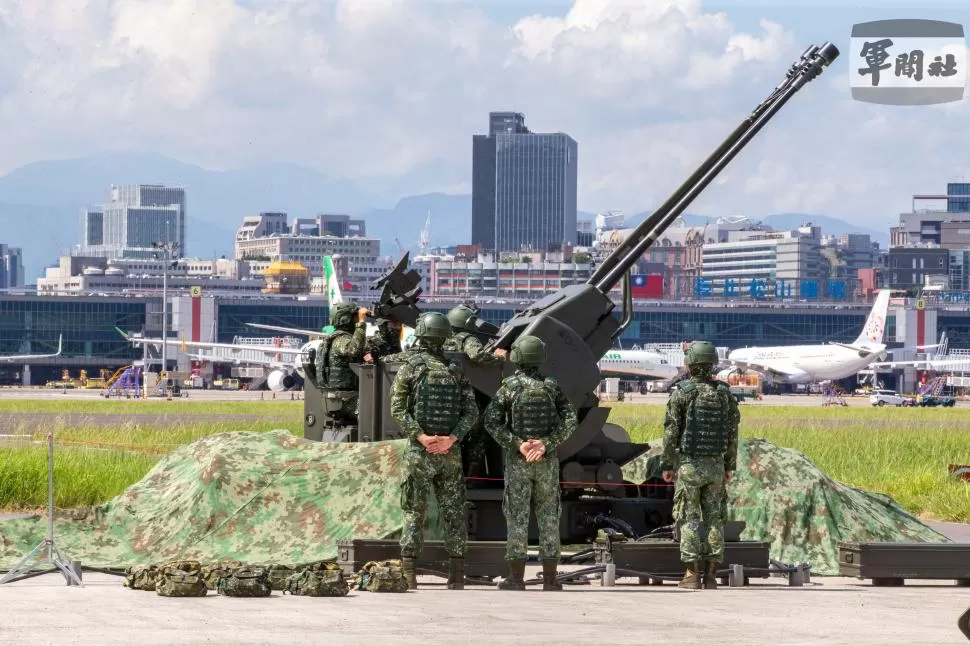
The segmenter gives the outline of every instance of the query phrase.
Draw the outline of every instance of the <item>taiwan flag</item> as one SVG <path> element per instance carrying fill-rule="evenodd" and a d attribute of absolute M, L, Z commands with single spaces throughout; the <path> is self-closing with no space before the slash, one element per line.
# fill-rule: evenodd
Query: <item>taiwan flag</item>
<path fill-rule="evenodd" d="M 636 298 L 662 298 L 663 294 L 663 276 L 659 274 L 633 274 L 631 277 L 632 296 Z"/>

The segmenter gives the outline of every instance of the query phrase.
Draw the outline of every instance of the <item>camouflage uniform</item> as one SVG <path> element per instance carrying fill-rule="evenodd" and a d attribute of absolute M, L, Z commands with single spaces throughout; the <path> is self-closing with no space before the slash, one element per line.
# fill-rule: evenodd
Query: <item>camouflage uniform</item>
<path fill-rule="evenodd" d="M 324 392 L 328 412 L 338 414 L 348 420 L 356 420 L 359 394 L 358 385 L 358 378 L 349 365 L 363 362 L 366 334 L 366 322 L 355 322 L 358 308 L 355 304 L 341 304 L 334 307 L 331 316 L 331 322 L 336 330 L 328 336 L 330 345 L 329 357 L 322 347 L 315 355 L 316 386 Z"/>
<path fill-rule="evenodd" d="M 736 471 L 738 429 L 740 414 L 736 400 L 725 383 L 713 380 L 711 373 L 713 362 L 688 362 L 691 378 L 680 382 L 668 402 L 665 414 L 662 471 L 677 471 L 673 514 L 680 527 L 681 560 L 689 566 L 680 587 L 701 588 L 700 561 L 706 561 L 703 583 L 704 587 L 715 588 L 716 565 L 722 562 L 724 549 L 723 526 L 727 516 L 726 472 Z M 709 396 L 717 403 L 691 413 L 699 398 Z M 706 528 L 706 536 L 701 531 L 702 521 Z"/>
<path fill-rule="evenodd" d="M 461 353 L 470 361 L 479 365 L 494 366 L 503 365 L 504 359 L 485 351 L 483 345 L 475 334 L 467 329 L 475 317 L 475 312 L 463 304 L 451 309 L 448 316 L 452 329 L 452 336 L 445 341 L 443 351 L 451 353 Z M 479 415 L 474 426 L 462 444 L 469 467 L 469 475 L 479 474 L 479 469 L 485 460 L 487 436 L 482 418 L 489 399 L 476 393 L 476 403 Z"/>
<path fill-rule="evenodd" d="M 386 319 L 379 319 L 376 321 L 377 329 L 375 334 L 366 341 L 364 353 L 365 355 L 369 353 L 375 363 L 379 360 L 401 352 L 401 345 L 399 334 L 390 328 L 390 321 Z"/>
<path fill-rule="evenodd" d="M 539 536 L 539 554 L 544 570 L 544 590 L 561 589 L 561 585 L 555 583 L 556 569 L 560 555 L 560 524 L 561 510 L 557 448 L 577 427 L 577 412 L 553 379 L 544 377 L 537 368 L 544 358 L 544 346 L 537 337 L 525 336 L 516 341 L 510 358 L 519 365 L 515 373 L 504 380 L 485 412 L 484 425 L 488 432 L 505 451 L 505 486 L 503 507 L 507 528 L 507 545 L 506 558 L 509 563 L 510 577 L 500 587 L 504 589 L 524 589 L 523 574 L 527 555 L 530 508 L 534 502 Z M 529 463 L 520 451 L 521 443 L 534 439 L 541 440 L 545 448 L 544 457 Z M 523 357 L 522 348 L 528 343 L 541 354 Z M 536 398 L 527 405 L 516 401 L 525 392 Z"/>
<path fill-rule="evenodd" d="M 416 332 L 418 343 L 404 354 L 404 362 L 393 381 L 390 405 L 391 414 L 408 436 L 409 444 L 404 456 L 405 479 L 402 485 L 401 502 L 404 513 L 404 526 L 400 542 L 403 565 L 411 588 L 415 587 L 414 565 L 421 552 L 423 541 L 423 531 L 430 491 L 434 491 L 442 519 L 445 546 L 451 560 L 450 589 L 460 589 L 464 581 L 463 562 L 467 538 L 466 495 L 459 443 L 467 435 L 478 415 L 472 388 L 465 378 L 450 366 L 442 353 L 441 344 L 448 333 L 447 322 L 439 329 L 440 339 L 426 336 L 424 320 L 419 320 Z M 458 388 L 457 395 L 445 391 L 443 386 L 428 385 L 432 388 L 427 401 L 417 397 L 418 380 L 422 371 L 426 370 L 423 364 L 449 370 Z M 453 435 L 457 440 L 448 452 L 442 455 L 429 453 L 417 438 L 422 435 Z M 436 313 L 425 313 L 423 317 L 445 317 Z M 425 418 L 424 429 L 418 418 Z M 439 429 L 430 428 L 437 422 Z"/>

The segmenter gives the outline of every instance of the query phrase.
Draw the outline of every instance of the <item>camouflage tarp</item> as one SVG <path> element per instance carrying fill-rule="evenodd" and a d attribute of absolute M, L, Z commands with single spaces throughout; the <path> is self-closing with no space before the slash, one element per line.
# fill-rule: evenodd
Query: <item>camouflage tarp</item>
<path fill-rule="evenodd" d="M 281 429 L 265 433 L 242 432 L 213 435 L 181 447 L 162 459 L 143 479 L 106 504 L 87 509 L 55 514 L 55 539 L 62 550 L 72 558 L 94 567 L 118 567 L 154 563 L 178 557 L 205 561 L 233 559 L 255 564 L 297 564 L 337 557 L 336 541 L 354 537 L 393 538 L 403 524 L 399 503 L 403 441 L 362 444 L 338 444 L 307 441 Z M 47 514 L 0 523 L 0 569 L 9 569 L 45 536 Z M 429 513 L 433 527 L 437 511 L 433 506 Z"/>
<path fill-rule="evenodd" d="M 838 542 L 950 542 L 947 538 L 907 512 L 888 496 L 855 488 L 827 477 L 803 454 L 793 449 L 783 448 L 761 439 L 749 439 L 738 442 L 738 470 L 728 487 L 729 519 L 747 523 L 741 539 L 769 542 L 771 558 L 784 563 L 810 563 L 814 574 L 838 575 Z M 623 468 L 624 479 L 638 483 L 661 476 L 660 466 L 662 438 L 649 442 L 652 448 L 644 455 Z"/>
<path fill-rule="evenodd" d="M 403 523 L 398 498 L 404 440 L 364 444 L 335 444 L 306 441 L 282 430 L 265 433 L 240 432 L 210 436 L 180 448 L 165 457 L 142 480 L 108 503 L 93 508 L 56 514 L 55 539 L 68 556 L 93 567 L 125 567 L 181 558 L 209 561 L 230 559 L 263 565 L 273 563 L 296 565 L 336 557 L 336 541 L 351 538 L 397 538 Z M 816 574 L 837 574 L 835 541 L 947 541 L 886 497 L 865 492 L 828 479 L 803 454 L 760 440 L 744 440 L 739 445 L 739 472 L 730 488 L 730 517 L 748 523 L 743 538 L 771 542 L 770 556 L 785 563 L 809 562 Z M 8 569 L 45 537 L 46 517 L 35 516 L 0 523 L 0 570 Z M 659 457 L 655 449 L 623 470 L 627 481 L 642 482 L 646 473 L 659 478 Z M 432 502 L 428 525 L 436 528 L 437 509 Z M 433 528 L 427 538 L 438 537 Z"/>

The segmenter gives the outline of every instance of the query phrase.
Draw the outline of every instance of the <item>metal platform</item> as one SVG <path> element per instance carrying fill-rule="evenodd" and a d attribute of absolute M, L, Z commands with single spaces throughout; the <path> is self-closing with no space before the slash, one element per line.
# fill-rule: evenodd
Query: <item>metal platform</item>
<path fill-rule="evenodd" d="M 359 571 L 367 562 L 400 558 L 401 547 L 397 540 L 352 539 L 337 542 L 338 554 L 337 563 L 348 576 Z M 468 541 L 465 559 L 465 576 L 469 579 L 481 578 L 488 579 L 498 576 L 507 576 L 508 568 L 505 558 L 506 546 L 505 541 Z M 426 541 L 423 546 L 421 556 L 417 560 L 417 573 L 447 576 L 449 558 L 442 541 Z"/>
<path fill-rule="evenodd" d="M 906 579 L 954 580 L 958 586 L 970 586 L 970 543 L 873 543 L 839 542 L 839 573 L 843 576 L 872 580 L 872 584 L 878 586 L 902 586 Z"/>
<path fill-rule="evenodd" d="M 639 542 L 617 541 L 597 539 L 594 549 L 596 563 L 600 565 L 614 565 L 617 576 L 637 576 L 640 584 L 660 585 L 666 580 L 678 580 L 684 575 L 684 565 L 680 559 L 679 544 L 672 540 L 646 540 Z M 725 541 L 724 559 L 718 572 L 722 584 L 727 585 L 737 570 L 742 579 L 731 585 L 747 585 L 750 577 L 767 578 L 771 571 L 768 543 L 752 541 Z"/>

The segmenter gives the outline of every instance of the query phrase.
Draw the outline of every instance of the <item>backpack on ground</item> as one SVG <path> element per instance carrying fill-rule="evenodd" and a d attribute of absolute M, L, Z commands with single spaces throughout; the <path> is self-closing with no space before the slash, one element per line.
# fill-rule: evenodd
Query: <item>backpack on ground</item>
<path fill-rule="evenodd" d="M 173 567 L 165 567 L 161 572 L 156 583 L 156 592 L 159 596 L 172 597 L 205 597 L 208 591 L 200 570 L 189 571 Z"/>
<path fill-rule="evenodd" d="M 155 591 L 156 581 L 159 574 L 159 568 L 155 565 L 139 565 L 126 567 L 125 575 L 124 586 L 134 590 L 151 591 Z"/>
<path fill-rule="evenodd" d="M 218 590 L 219 580 L 229 576 L 234 569 L 244 566 L 242 562 L 231 560 L 227 560 L 203 565 L 201 568 L 202 577 L 208 590 Z"/>
<path fill-rule="evenodd" d="M 337 597 L 346 596 L 349 592 L 349 587 L 341 569 L 312 570 L 306 569 L 290 576 L 287 581 L 284 593 L 300 596 L 325 597 Z"/>
<path fill-rule="evenodd" d="M 271 595 L 272 589 L 266 568 L 260 567 L 241 566 L 233 569 L 228 575 L 219 579 L 219 592 L 225 596 L 236 597 L 266 597 Z"/>
<path fill-rule="evenodd" d="M 402 593 L 408 591 L 407 583 L 404 577 L 401 560 L 396 559 L 377 562 L 372 561 L 365 564 L 358 576 L 356 586 L 358 590 L 364 590 L 372 592 L 381 592 Z"/>
<path fill-rule="evenodd" d="M 271 564 L 267 569 L 267 573 L 271 588 L 278 591 L 282 591 L 286 589 L 288 580 L 293 574 L 298 573 L 296 569 L 288 565 L 278 564 Z"/>

